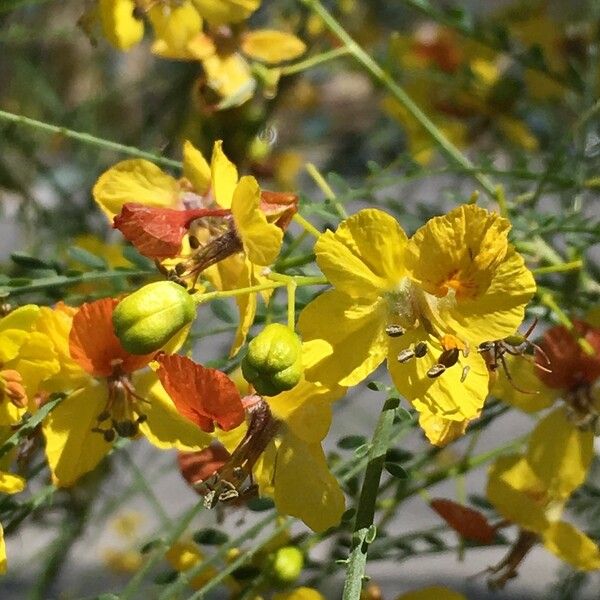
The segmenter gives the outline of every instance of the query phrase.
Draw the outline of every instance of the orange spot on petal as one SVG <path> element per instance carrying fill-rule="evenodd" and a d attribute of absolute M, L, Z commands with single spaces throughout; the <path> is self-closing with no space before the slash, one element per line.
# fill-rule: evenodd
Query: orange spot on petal
<path fill-rule="evenodd" d="M 83 304 L 74 316 L 69 339 L 69 346 L 71 357 L 88 373 L 97 377 L 107 377 L 111 375 L 118 369 L 124 373 L 130 373 L 145 366 L 152 358 L 153 354 L 143 355 L 131 355 L 122 347 L 113 330 L 112 315 L 115 307 L 119 300 L 112 298 L 107 298 Z"/>

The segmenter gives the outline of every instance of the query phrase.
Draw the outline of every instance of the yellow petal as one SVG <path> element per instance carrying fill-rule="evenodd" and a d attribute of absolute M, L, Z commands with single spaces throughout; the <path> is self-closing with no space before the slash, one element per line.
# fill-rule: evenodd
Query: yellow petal
<path fill-rule="evenodd" d="M 23 330 L 30 330 L 35 323 L 40 313 L 40 306 L 29 304 L 17 308 L 13 310 L 7 315 L 0 319 L 0 333 L 6 330 L 12 329 Z"/>
<path fill-rule="evenodd" d="M 101 434 L 91 431 L 97 424 L 97 417 L 104 409 L 108 396 L 108 391 L 105 383 L 91 382 L 87 387 L 77 390 L 64 399 L 48 416 L 42 427 L 46 442 L 46 455 L 55 485 L 62 487 L 73 485 L 81 476 L 95 468 L 112 447 L 106 442 Z"/>
<path fill-rule="evenodd" d="M 274 469 L 275 502 L 278 511 L 283 514 L 294 516 L 302 520 L 316 532 L 321 532 L 339 523 L 345 507 L 344 495 L 337 481 L 330 472 L 320 444 L 309 445 L 285 428 L 280 434 L 280 444 Z"/>
<path fill-rule="evenodd" d="M 461 353 L 456 364 L 448 368 L 438 377 L 431 378 L 426 374 L 438 361 L 443 349 L 438 340 L 431 336 L 421 327 L 415 330 L 410 330 L 401 337 L 389 339 L 388 369 L 399 392 L 411 402 L 418 411 L 425 411 L 446 419 L 457 421 L 471 420 L 479 415 L 488 392 L 489 376 L 485 362 L 479 353 L 471 351 L 466 358 Z M 426 341 L 428 350 L 426 355 L 420 358 L 414 358 L 402 363 L 397 360 L 399 353 L 421 341 Z"/>
<path fill-rule="evenodd" d="M 193 452 L 204 448 L 211 444 L 212 438 L 189 420 L 180 415 L 171 399 L 162 386 L 154 372 L 145 372 L 134 376 L 134 384 L 136 391 L 141 397 L 146 398 L 149 402 L 143 404 L 142 410 L 147 417 L 146 421 L 140 424 L 140 432 L 155 446 L 161 449 L 175 448 L 182 451 Z"/>
<path fill-rule="evenodd" d="M 49 337 L 42 333 L 36 331 L 30 333 L 27 340 L 22 346 L 18 358 L 10 365 L 20 373 L 28 397 L 32 398 L 38 390 L 41 382 L 42 382 L 60 371 L 60 364 L 58 360 L 58 356 Z"/>
<path fill-rule="evenodd" d="M 184 174 L 191 183 L 197 193 L 201 195 L 206 195 L 210 189 L 211 183 L 211 170 L 210 166 L 200 151 L 194 147 L 190 141 L 186 140 L 183 147 L 183 164 Z"/>
<path fill-rule="evenodd" d="M 252 97 L 256 87 L 256 82 L 252 75 L 252 71 L 248 63 L 240 53 L 234 52 L 223 55 L 215 53 L 202 59 L 203 68 L 205 72 L 207 85 L 223 99 L 217 105 L 219 109 L 230 108 L 241 105 Z"/>
<path fill-rule="evenodd" d="M 311 588 L 304 587 L 300 587 L 293 590 L 278 593 L 273 596 L 273 600 L 325 600 L 325 597 L 316 590 Z"/>
<path fill-rule="evenodd" d="M 24 490 L 26 485 L 26 480 L 22 477 L 9 473 L 4 472 L 0 472 L 0 493 L 9 494 L 15 494 L 20 492 Z"/>
<path fill-rule="evenodd" d="M 543 384 L 535 372 L 534 363 L 522 356 L 505 356 L 507 370 L 510 375 L 510 380 L 502 368 L 498 369 L 491 388 L 492 395 L 526 412 L 537 412 L 551 406 L 557 398 L 558 391 L 547 387 Z"/>
<path fill-rule="evenodd" d="M 466 420 L 457 421 L 445 419 L 434 414 L 425 410 L 420 412 L 419 423 L 429 441 L 435 446 L 442 447 L 455 440 L 464 434 L 470 421 Z"/>
<path fill-rule="evenodd" d="M 124 204 L 128 202 L 133 202 L 155 207 L 177 207 L 179 187 L 176 180 L 162 171 L 159 167 L 148 161 L 139 159 L 121 161 L 103 173 L 97 181 L 93 189 L 93 197 L 110 220 L 121 211 Z"/>
<path fill-rule="evenodd" d="M 329 429 L 332 417 L 331 403 L 341 397 L 346 389 L 336 386 L 333 390 L 323 386 L 318 386 L 303 379 L 297 386 L 290 390 L 266 399 L 274 416 L 279 419 L 286 422 L 288 428 L 298 437 L 308 443 L 316 443 L 323 440 Z"/>
<path fill-rule="evenodd" d="M 545 515 L 545 489 L 523 457 L 516 455 L 500 457 L 493 465 L 489 472 L 487 488 L 487 497 L 501 515 L 507 520 L 535 533 L 541 533 L 548 528 L 549 523 Z"/>
<path fill-rule="evenodd" d="M 27 339 L 28 335 L 29 335 L 27 331 L 16 329 L 9 329 L 0 333 L 0 363 L 4 365 L 18 356 L 20 349 Z"/>
<path fill-rule="evenodd" d="M 593 431 L 582 431 L 576 427 L 567 419 L 564 408 L 549 413 L 537 424 L 530 437 L 527 455 L 528 463 L 537 476 L 544 484 L 550 497 L 560 499 L 567 498 L 585 479 L 593 457 Z"/>
<path fill-rule="evenodd" d="M 7 399 L 5 398 L 0 398 L 0 426 L 12 426 L 20 423 L 22 417 L 25 413 L 27 409 L 25 408 L 19 408 Z"/>
<path fill-rule="evenodd" d="M 0 524 L 0 574 L 5 574 L 7 570 L 7 564 L 6 549 L 3 530 L 2 526 Z"/>
<path fill-rule="evenodd" d="M 246 33 L 243 38 L 242 45 L 242 51 L 252 58 L 271 64 L 275 64 L 294 59 L 302 55 L 306 50 L 306 45 L 298 38 L 294 35 L 288 33 L 272 30 L 257 30 Z"/>
<path fill-rule="evenodd" d="M 405 273 L 404 264 L 404 252 L 407 242 L 407 237 L 394 218 L 382 211 L 375 209 L 364 209 L 342 222 L 335 233 L 328 231 L 320 236 L 315 246 L 315 251 L 318 265 L 329 280 L 338 290 L 356 298 L 372 298 L 379 295 L 384 291 L 391 290 L 400 280 Z"/>
<path fill-rule="evenodd" d="M 186 1 L 179 5 L 157 4 L 151 7 L 148 14 L 153 26 L 155 34 L 155 39 L 152 49 L 153 53 L 165 58 L 178 59 L 192 59 L 196 57 L 189 50 L 189 43 L 201 32 L 202 20 L 191 2 Z"/>
<path fill-rule="evenodd" d="M 259 6 L 261 0 L 192 0 L 199 13 L 213 25 L 220 25 L 239 22 L 247 19 Z"/>
<path fill-rule="evenodd" d="M 322 294 L 307 305 L 301 314 L 298 323 L 298 329 L 304 341 L 323 340 L 318 342 L 321 359 L 305 371 L 306 379 L 328 386 L 336 385 L 351 386 L 360 382 L 377 368 L 386 357 L 388 337 L 385 333 L 385 304 L 383 300 L 361 303 L 336 290 L 331 290 Z"/>
<path fill-rule="evenodd" d="M 581 531 L 568 523 L 559 521 L 550 524 L 543 534 L 543 542 L 546 548 L 561 559 L 577 569 L 586 570 L 595 570 L 600 569 L 600 550 L 594 541 Z"/>
<path fill-rule="evenodd" d="M 465 596 L 457 592 L 441 586 L 431 586 L 418 590 L 416 590 L 405 593 L 397 597 L 396 600 L 467 600 Z"/>
<path fill-rule="evenodd" d="M 230 208 L 232 203 L 233 195 L 238 179 L 237 167 L 227 158 L 222 149 L 222 140 L 217 140 L 214 145 L 211 161 L 211 171 L 213 186 L 213 194 L 218 205 L 224 208 Z"/>
<path fill-rule="evenodd" d="M 279 253 L 284 232 L 276 225 L 272 223 L 268 223 L 265 215 L 260 208 L 260 189 L 255 177 L 246 176 L 241 178 L 233 193 L 231 208 L 234 221 L 237 232 L 242 241 L 244 251 L 251 262 L 261 266 L 267 266 L 273 263 Z"/>
<path fill-rule="evenodd" d="M 135 17 L 134 14 L 136 4 L 134 0 L 100 0 L 100 14 L 103 31 L 105 36 L 112 45 L 121 50 L 127 50 L 141 41 L 144 33 L 144 25 L 142 20 Z"/>

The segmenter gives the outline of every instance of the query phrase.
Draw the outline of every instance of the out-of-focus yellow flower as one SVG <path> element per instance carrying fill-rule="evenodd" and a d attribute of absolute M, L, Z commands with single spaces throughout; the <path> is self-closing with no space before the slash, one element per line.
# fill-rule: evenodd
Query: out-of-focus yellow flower
<path fill-rule="evenodd" d="M 322 234 L 315 245 L 317 263 L 334 287 L 311 302 L 300 314 L 299 331 L 316 361 L 306 374 L 307 379 L 327 384 L 354 385 L 360 382 L 386 358 L 389 370 L 396 387 L 418 410 L 445 419 L 460 422 L 473 419 L 479 414 L 488 391 L 488 375 L 484 360 L 475 349 L 485 340 L 502 338 L 513 332 L 523 318 L 524 308 L 536 288 L 533 277 L 507 239 L 510 226 L 507 220 L 474 205 L 462 205 L 446 215 L 432 219 L 409 240 L 396 221 L 389 215 L 376 209 L 366 209 L 344 221 L 336 231 Z M 443 431 L 434 437 L 444 438 Z"/>
<path fill-rule="evenodd" d="M 273 600 L 325 600 L 325 597 L 315 589 L 306 587 L 301 587 L 288 591 L 276 593 L 273 597 Z"/>
<path fill-rule="evenodd" d="M 34 398 L 43 382 L 58 372 L 60 368 L 56 350 L 50 338 L 42 332 L 36 331 L 36 323 L 40 314 L 40 307 L 30 304 L 18 308 L 0 319 L 0 425 L 12 425 L 18 423 L 26 408 L 33 412 L 37 409 Z"/>
<path fill-rule="evenodd" d="M 499 458 L 490 469 L 487 491 L 488 498 L 504 518 L 526 530 L 539 535 L 542 542 L 548 550 L 577 569 L 588 570 L 600 568 L 600 549 L 585 533 L 561 519 L 564 506 L 574 490 L 583 483 L 593 456 L 593 435 L 591 431 L 581 431 L 572 426 L 562 408 L 552 412 L 540 421 L 533 432 L 525 455 L 513 455 Z"/>
<path fill-rule="evenodd" d="M 448 588 L 440 586 L 432 586 L 404 593 L 397 597 L 396 600 L 467 600 L 465 596 Z"/>
<path fill-rule="evenodd" d="M 110 548 L 103 550 L 103 559 L 108 568 L 117 573 L 135 573 L 142 566 L 144 558 L 140 552 L 135 550 L 121 550 Z"/>
<path fill-rule="evenodd" d="M 0 494 L 15 494 L 24 490 L 26 483 L 22 477 L 10 473 L 0 472 Z M 6 550 L 2 526 L 0 524 L 0 574 L 6 573 L 7 569 L 7 563 Z"/>
<path fill-rule="evenodd" d="M 202 17 L 206 19 L 213 25 L 220 25 L 238 23 L 245 20 L 260 6 L 261 0 L 191 0 Z"/>

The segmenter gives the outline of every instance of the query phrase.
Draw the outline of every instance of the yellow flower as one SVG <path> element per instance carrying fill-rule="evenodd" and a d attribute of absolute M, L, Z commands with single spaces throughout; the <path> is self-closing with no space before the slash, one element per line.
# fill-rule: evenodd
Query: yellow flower
<path fill-rule="evenodd" d="M 192 0 L 199 13 L 213 25 L 231 24 L 246 20 L 260 5 L 261 0 Z"/>
<path fill-rule="evenodd" d="M 144 31 L 144 26 L 143 22 L 136 14 L 137 5 L 135 0 L 99 0 L 99 10 L 101 23 L 104 35 L 112 45 L 121 50 L 127 50 L 139 43 L 143 37 Z"/>
<path fill-rule="evenodd" d="M 513 332 L 522 320 L 525 306 L 535 290 L 534 280 L 521 258 L 507 240 L 509 221 L 474 205 L 462 205 L 444 216 L 433 218 L 409 240 L 396 221 L 389 215 L 377 209 L 362 210 L 342 223 L 336 231 L 322 234 L 315 246 L 317 263 L 334 287 L 311 302 L 300 315 L 299 330 L 315 359 L 315 365 L 307 371 L 307 379 L 325 384 L 355 385 L 377 368 L 386 357 L 389 370 L 396 387 L 419 410 L 453 421 L 471 420 L 478 415 L 488 391 L 488 374 L 484 360 L 477 351 L 478 345 L 487 340 L 503 338 Z"/>
<path fill-rule="evenodd" d="M 540 421 L 532 433 L 526 455 L 514 455 L 503 457 L 496 461 L 490 470 L 487 491 L 488 498 L 502 516 L 523 529 L 539 535 L 544 546 L 551 552 L 577 569 L 588 570 L 600 568 L 600 549 L 585 533 L 561 519 L 564 506 L 574 490 L 583 483 L 593 457 L 593 434 L 589 431 L 582 431 L 572 426 L 562 408 L 550 413 Z"/>
<path fill-rule="evenodd" d="M 67 393 L 67 397 L 52 411 L 41 427 L 46 440 L 46 453 L 54 483 L 59 486 L 71 486 L 84 474 L 94 469 L 111 448 L 115 437 L 136 437 L 141 433 L 156 447 L 163 449 L 197 450 L 210 443 L 210 438 L 194 425 L 180 415 L 153 372 L 140 372 L 153 356 L 131 356 L 121 346 L 113 331 L 112 314 L 116 301 L 106 299 L 83 305 L 74 315 L 69 311 L 58 309 L 44 312 L 39 326 L 52 334 L 56 339 L 65 334 L 59 345 L 60 351 L 64 357 L 63 368 L 54 380 L 49 380 L 49 387 Z"/>
<path fill-rule="evenodd" d="M 301 587 L 289 591 L 283 592 L 278 593 L 273 596 L 273 600 L 325 600 L 325 597 L 315 589 L 306 587 Z"/>
<path fill-rule="evenodd" d="M 0 320 L 0 425 L 9 425 L 18 423 L 20 418 L 27 408 L 33 412 L 37 409 L 33 398 L 43 382 L 59 371 L 60 367 L 55 348 L 50 338 L 45 334 L 35 330 L 41 307 L 34 305 L 25 305 L 14 310 Z"/>
<path fill-rule="evenodd" d="M 21 492 L 25 488 L 26 482 L 22 477 L 10 473 L 0 472 L 0 494 L 15 494 Z M 0 524 L 0 574 L 6 573 L 7 569 L 7 563 L 6 550 L 2 526 Z"/>

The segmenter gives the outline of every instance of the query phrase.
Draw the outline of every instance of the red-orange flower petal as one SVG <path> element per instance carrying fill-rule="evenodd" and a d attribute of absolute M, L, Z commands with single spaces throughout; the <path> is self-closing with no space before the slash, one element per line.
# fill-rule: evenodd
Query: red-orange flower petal
<path fill-rule="evenodd" d="M 585 384 L 590 384 L 600 377 L 600 329 L 595 328 L 584 322 L 575 320 L 574 324 L 576 332 L 588 342 L 596 353 L 592 355 L 585 352 L 579 344 L 574 334 L 562 326 L 555 326 L 546 331 L 539 344 L 546 356 L 536 350 L 536 363 L 545 368 L 536 370 L 538 376 L 544 384 L 554 389 L 571 390 Z"/>
<path fill-rule="evenodd" d="M 69 348 L 71 356 L 86 372 L 97 377 L 107 377 L 114 373 L 117 369 L 125 373 L 130 373 L 145 366 L 152 358 L 153 354 L 143 355 L 131 355 L 121 345 L 113 330 L 112 317 L 113 311 L 119 300 L 111 298 L 106 298 L 89 303 L 83 304 L 73 317 L 73 322 L 69 338 Z"/>
<path fill-rule="evenodd" d="M 220 444 L 216 444 L 207 447 L 200 451 L 194 452 L 182 452 L 178 453 L 178 458 L 179 468 L 184 479 L 191 485 L 203 481 L 207 479 L 216 472 L 227 462 L 230 457 L 230 453 Z"/>
<path fill-rule="evenodd" d="M 120 230 L 126 239 L 132 243 L 141 254 L 147 257 L 160 259 L 174 257 L 178 255 L 181 249 L 182 240 L 188 229 L 191 222 L 198 218 L 212 216 L 227 216 L 230 211 L 222 209 L 200 209 L 178 210 L 167 208 L 159 208 L 136 203 L 126 203 L 123 207 L 120 214 L 114 218 L 113 227 Z"/>
<path fill-rule="evenodd" d="M 160 367 L 157 373 L 165 389 L 173 401 L 178 411 L 184 416 L 207 432 L 213 432 L 215 421 L 221 429 L 227 431 L 233 429 L 242 423 L 244 419 L 244 410 L 239 393 L 234 383 L 223 373 L 215 369 L 205 367 L 183 356 L 161 354 L 158 359 Z"/>
<path fill-rule="evenodd" d="M 496 532 L 495 528 L 487 521 L 486 517 L 477 510 L 467 507 L 448 499 L 435 499 L 430 502 L 430 506 L 445 520 L 448 525 L 466 539 L 488 544 L 492 542 L 495 536 Z"/>

